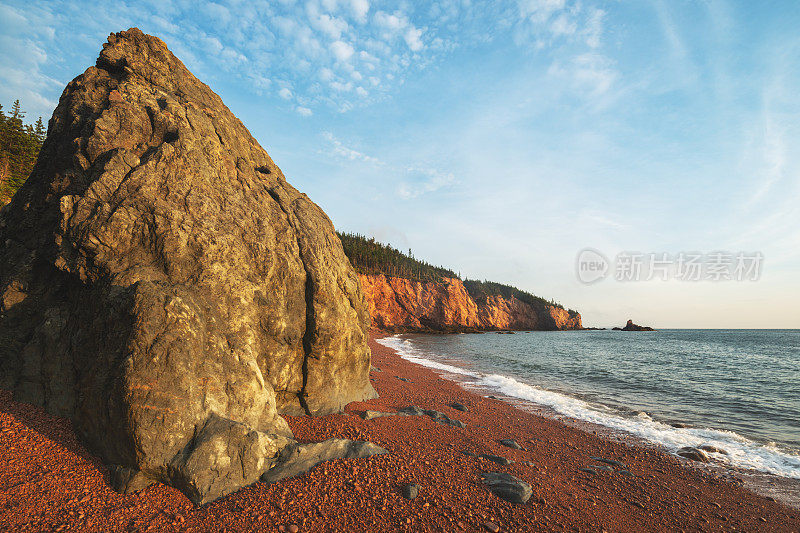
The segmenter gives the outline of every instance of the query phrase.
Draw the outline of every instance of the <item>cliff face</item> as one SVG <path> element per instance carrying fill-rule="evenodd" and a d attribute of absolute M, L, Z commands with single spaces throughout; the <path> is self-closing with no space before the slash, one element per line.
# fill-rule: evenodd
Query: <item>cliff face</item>
<path fill-rule="evenodd" d="M 490 296 L 483 302 L 475 302 L 459 279 L 445 278 L 442 283 L 422 282 L 382 275 L 359 274 L 361 282 L 374 327 L 390 331 L 430 331 L 489 330 L 555 330 L 582 329 L 580 314 L 571 316 L 566 310 L 552 306 L 536 307 L 515 298 L 505 298 L 501 296 Z"/>

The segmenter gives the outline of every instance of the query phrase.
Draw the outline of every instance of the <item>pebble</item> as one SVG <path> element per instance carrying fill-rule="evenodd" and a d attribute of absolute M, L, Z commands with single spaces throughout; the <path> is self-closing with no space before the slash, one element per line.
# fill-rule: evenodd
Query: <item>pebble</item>
<path fill-rule="evenodd" d="M 364 411 L 366 412 L 361 413 L 361 417 L 365 420 L 370 420 L 381 417 L 390 416 L 396 415 L 398 413 L 383 412 L 368 410 Z"/>
<path fill-rule="evenodd" d="M 496 524 L 492 522 L 485 522 L 483 525 L 486 530 L 491 532 L 493 533 L 497 533 L 500 531 L 500 527 Z"/>
<path fill-rule="evenodd" d="M 619 461 L 611 459 L 608 459 L 600 457 L 596 457 L 592 456 L 591 459 L 595 461 L 601 462 L 610 465 L 617 466 L 621 468 L 625 468 L 625 465 Z"/>
<path fill-rule="evenodd" d="M 417 406 L 409 406 L 398 411 L 399 413 L 412 416 L 422 416 L 425 412 Z"/>
<path fill-rule="evenodd" d="M 487 454 L 482 454 L 478 456 L 485 459 L 486 459 L 501 465 L 508 465 L 513 464 L 513 461 L 508 459 L 504 457 Z"/>
<path fill-rule="evenodd" d="M 522 447 L 513 439 L 500 439 L 498 442 L 502 445 L 513 449 L 522 450 Z"/>
<path fill-rule="evenodd" d="M 716 453 L 724 455 L 728 455 L 728 452 L 726 450 L 722 449 L 710 444 L 705 444 L 698 447 L 699 449 L 704 451 L 707 452 Z"/>
<path fill-rule="evenodd" d="M 483 481 L 494 495 L 512 503 L 524 503 L 528 501 L 533 493 L 531 485 L 507 473 L 491 472 L 484 472 L 482 475 Z"/>
<path fill-rule="evenodd" d="M 419 485 L 414 483 L 405 484 L 402 488 L 402 494 L 404 498 L 411 500 L 415 499 L 419 493 Z"/>
<path fill-rule="evenodd" d="M 296 533 L 299 531 L 299 527 L 296 525 L 293 524 L 288 526 L 288 532 L 291 533 Z"/>
<path fill-rule="evenodd" d="M 680 456 L 692 460 L 700 462 L 710 462 L 710 457 L 706 453 L 706 452 L 700 449 L 692 447 L 684 447 L 675 452 Z"/>

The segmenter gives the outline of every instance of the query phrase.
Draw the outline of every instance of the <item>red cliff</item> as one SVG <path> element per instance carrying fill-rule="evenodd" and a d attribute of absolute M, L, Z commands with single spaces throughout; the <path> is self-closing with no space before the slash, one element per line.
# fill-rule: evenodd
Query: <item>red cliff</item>
<path fill-rule="evenodd" d="M 514 297 L 490 296 L 480 302 L 475 302 L 459 278 L 445 278 L 440 282 L 422 282 L 379 274 L 359 274 L 361 282 L 374 327 L 389 331 L 453 331 L 476 330 L 555 330 L 582 329 L 580 315 L 552 305 L 533 306 Z"/>

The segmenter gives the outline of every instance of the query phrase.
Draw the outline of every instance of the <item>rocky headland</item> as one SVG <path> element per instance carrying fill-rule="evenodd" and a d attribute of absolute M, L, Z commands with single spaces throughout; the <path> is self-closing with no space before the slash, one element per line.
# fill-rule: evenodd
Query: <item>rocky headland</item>
<path fill-rule="evenodd" d="M 552 300 L 547 300 L 512 286 L 496 282 L 465 279 L 448 268 L 436 266 L 414 257 L 410 249 L 407 253 L 363 235 L 349 233 L 339 233 L 345 253 L 359 275 L 374 328 L 389 332 L 417 332 L 440 333 L 527 330 L 569 330 L 582 329 L 580 314 Z"/>
<path fill-rule="evenodd" d="M 553 305 L 528 303 L 513 296 L 491 295 L 481 298 L 472 296 L 461 279 L 455 278 L 445 278 L 435 281 L 420 281 L 378 274 L 359 274 L 372 321 L 373 326 L 385 331 L 398 332 L 445 332 L 511 330 L 562 330 L 581 329 L 581 315 Z"/>

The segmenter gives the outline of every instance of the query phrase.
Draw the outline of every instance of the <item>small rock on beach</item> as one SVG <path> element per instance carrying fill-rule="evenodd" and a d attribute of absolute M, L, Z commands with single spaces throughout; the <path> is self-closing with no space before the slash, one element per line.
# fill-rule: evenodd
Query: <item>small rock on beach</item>
<path fill-rule="evenodd" d="M 494 495 L 512 503 L 524 503 L 528 501 L 532 494 L 532 490 L 531 485 L 507 473 L 485 472 L 482 476 L 483 481 Z"/>
<path fill-rule="evenodd" d="M 497 456 L 489 454 L 480 454 L 478 457 L 483 458 L 501 465 L 508 465 L 513 464 L 513 461 L 501 456 Z"/>
<path fill-rule="evenodd" d="M 419 490 L 420 488 L 418 484 L 412 483 L 408 483 L 410 484 L 405 484 L 402 488 L 402 494 L 404 498 L 411 500 L 415 499 L 419 494 Z"/>
<path fill-rule="evenodd" d="M 724 455 L 728 455 L 727 451 L 723 449 L 710 444 L 705 444 L 700 446 L 697 448 L 706 452 L 715 453 L 716 453 Z"/>
<path fill-rule="evenodd" d="M 692 447 L 684 447 L 675 452 L 680 456 L 694 461 L 703 462 L 709 462 L 710 458 L 706 452 L 701 449 L 696 448 Z"/>
<path fill-rule="evenodd" d="M 498 442 L 502 445 L 513 449 L 522 450 L 522 447 L 513 439 L 500 439 Z"/>

